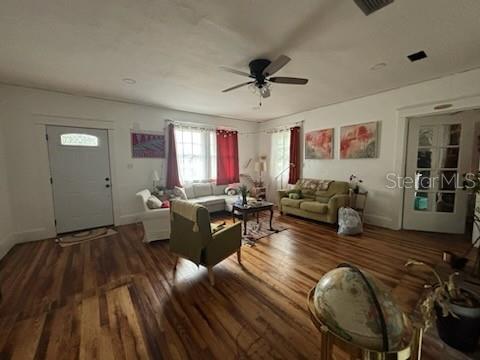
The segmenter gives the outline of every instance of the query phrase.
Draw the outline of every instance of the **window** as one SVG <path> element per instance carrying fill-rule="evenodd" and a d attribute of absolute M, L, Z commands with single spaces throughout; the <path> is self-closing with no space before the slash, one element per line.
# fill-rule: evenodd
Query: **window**
<path fill-rule="evenodd" d="M 175 135 L 177 150 L 177 154 L 178 168 L 180 177 L 183 182 L 189 182 L 207 180 L 212 180 L 216 178 L 216 167 L 217 163 L 216 152 L 216 135 L 214 130 L 209 130 L 184 127 L 175 127 Z"/>
<path fill-rule="evenodd" d="M 290 131 L 280 131 L 272 134 L 271 141 L 271 155 L 272 182 L 276 187 L 278 189 L 282 188 L 287 185 L 289 176 L 290 162 Z"/>
<path fill-rule="evenodd" d="M 96 136 L 88 134 L 68 133 L 70 134 L 62 134 L 60 137 L 60 141 L 61 145 L 66 146 L 74 146 L 95 147 L 99 147 L 99 140 Z"/>

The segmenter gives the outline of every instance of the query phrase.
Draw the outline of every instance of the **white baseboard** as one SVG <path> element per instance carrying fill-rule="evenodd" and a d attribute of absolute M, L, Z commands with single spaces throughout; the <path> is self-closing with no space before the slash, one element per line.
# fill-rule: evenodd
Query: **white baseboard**
<path fill-rule="evenodd" d="M 116 225 L 124 225 L 136 223 L 140 221 L 144 213 L 143 212 L 141 213 L 136 213 L 124 215 L 122 215 L 118 218 L 116 219 L 115 224 Z"/>
<path fill-rule="evenodd" d="M 369 224 L 381 227 L 395 230 L 399 230 L 397 226 L 395 225 L 394 224 L 391 218 L 383 216 L 372 214 L 367 214 L 369 213 L 365 214 L 365 218 L 364 223 Z"/>
<path fill-rule="evenodd" d="M 11 233 L 6 236 L 2 239 L 0 239 L 0 259 L 3 258 L 16 243 L 15 233 Z"/>
<path fill-rule="evenodd" d="M 15 233 L 16 243 L 22 243 L 26 242 L 42 240 L 55 237 L 56 233 L 55 229 L 41 228 L 35 228 L 33 229 L 29 229 Z"/>

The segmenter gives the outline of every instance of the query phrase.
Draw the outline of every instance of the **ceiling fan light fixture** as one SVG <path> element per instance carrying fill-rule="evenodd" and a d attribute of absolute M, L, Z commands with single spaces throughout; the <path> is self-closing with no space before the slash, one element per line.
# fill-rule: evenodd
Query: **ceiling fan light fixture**
<path fill-rule="evenodd" d="M 270 83 L 266 83 L 266 84 L 259 88 L 260 95 L 265 98 L 265 97 L 269 97 L 271 93 L 271 85 Z"/>
<path fill-rule="evenodd" d="M 240 88 L 246 86 L 256 95 L 258 95 L 261 99 L 270 97 L 271 93 L 271 84 L 274 83 L 292 85 L 306 85 L 309 79 L 292 77 L 271 76 L 283 68 L 291 59 L 285 55 L 280 55 L 276 60 L 272 61 L 265 59 L 255 59 L 249 62 L 250 74 L 245 73 L 245 72 L 225 67 L 220 67 L 225 71 L 254 79 L 254 80 L 242 83 L 223 90 L 221 92 L 226 93 Z"/>

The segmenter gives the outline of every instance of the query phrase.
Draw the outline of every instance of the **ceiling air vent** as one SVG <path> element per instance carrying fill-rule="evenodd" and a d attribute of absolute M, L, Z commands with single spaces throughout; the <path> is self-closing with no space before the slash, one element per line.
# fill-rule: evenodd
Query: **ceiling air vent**
<path fill-rule="evenodd" d="M 420 51 L 415 53 L 414 53 L 407 56 L 410 61 L 413 62 L 421 60 L 425 58 L 427 58 L 427 53 L 426 55 L 425 51 Z"/>
<path fill-rule="evenodd" d="M 365 15 L 369 15 L 378 10 L 392 3 L 395 0 L 354 0 L 358 7 L 363 11 Z"/>

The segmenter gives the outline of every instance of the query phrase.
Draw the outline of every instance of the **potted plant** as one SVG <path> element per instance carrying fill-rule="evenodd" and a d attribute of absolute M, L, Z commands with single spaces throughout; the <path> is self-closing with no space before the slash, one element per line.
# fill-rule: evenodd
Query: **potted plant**
<path fill-rule="evenodd" d="M 352 174 L 349 179 L 351 190 L 356 194 L 358 194 L 360 190 L 360 184 L 363 183 L 363 180 L 359 179 L 356 175 Z"/>
<path fill-rule="evenodd" d="M 239 186 L 238 190 L 242 198 L 242 205 L 246 205 L 247 203 L 248 189 L 246 185 L 243 184 Z"/>
<path fill-rule="evenodd" d="M 458 272 L 452 273 L 449 277 L 447 281 L 443 281 L 435 269 L 421 261 L 413 260 L 409 260 L 406 264 L 407 267 L 422 267 L 428 269 L 434 276 L 436 280 L 433 285 L 426 285 L 425 287 L 431 289 L 421 305 L 421 311 L 425 326 L 425 330 L 429 328 L 435 320 L 440 338 L 449 345 L 459 350 L 467 352 L 471 352 L 476 349 L 480 335 L 480 299 L 471 292 L 458 286 L 456 278 L 459 274 Z"/>

